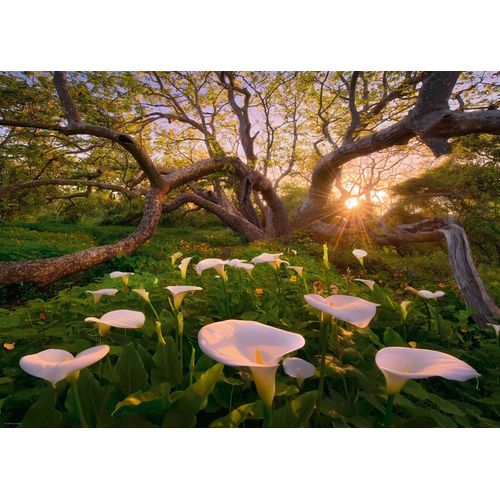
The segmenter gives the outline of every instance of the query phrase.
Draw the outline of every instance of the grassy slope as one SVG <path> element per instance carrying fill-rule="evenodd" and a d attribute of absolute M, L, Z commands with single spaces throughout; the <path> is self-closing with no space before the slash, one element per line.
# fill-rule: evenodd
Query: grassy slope
<path fill-rule="evenodd" d="M 0 287 L 0 305 L 13 305 L 27 299 L 39 297 L 48 298 L 57 290 L 75 284 L 84 285 L 98 279 L 104 274 L 113 270 L 129 271 L 136 269 L 160 273 L 170 265 L 170 254 L 180 251 L 185 255 L 197 258 L 216 257 L 227 258 L 231 257 L 250 258 L 264 251 L 283 251 L 283 245 L 278 242 L 257 242 L 249 244 L 232 231 L 219 226 L 202 227 L 184 227 L 159 228 L 154 237 L 133 255 L 121 257 L 86 272 L 71 276 L 41 292 L 30 284 L 24 284 L 14 287 Z M 79 250 L 90 246 L 109 243 L 133 231 L 134 227 L 118 226 L 79 226 L 68 224 L 43 225 L 35 223 L 0 225 L 0 261 L 6 261 L 52 257 Z M 391 251 L 365 247 L 370 253 L 366 262 L 368 274 L 385 286 L 390 286 L 396 295 L 402 295 L 404 287 L 409 284 L 416 287 L 430 287 L 434 290 L 440 282 L 451 286 L 453 282 L 445 253 L 437 248 L 424 255 L 415 255 L 402 258 Z M 350 253 L 351 248 L 343 248 L 341 244 L 333 257 L 335 268 L 343 273 L 357 272 L 357 264 Z M 306 239 L 293 242 L 291 247 L 299 251 L 307 263 L 307 259 L 317 259 L 321 257 L 321 246 Z M 500 287 L 498 267 L 487 267 L 483 265 L 479 270 L 496 299 L 500 299 Z"/>

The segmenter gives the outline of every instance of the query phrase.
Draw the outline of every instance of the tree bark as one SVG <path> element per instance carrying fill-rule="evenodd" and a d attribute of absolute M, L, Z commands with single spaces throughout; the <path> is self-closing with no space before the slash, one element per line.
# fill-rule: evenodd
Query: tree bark
<path fill-rule="evenodd" d="M 31 282 L 41 287 L 46 286 L 62 278 L 80 271 L 84 271 L 116 257 L 121 254 L 129 254 L 136 250 L 153 236 L 162 214 L 162 203 L 163 191 L 156 189 L 151 189 L 146 196 L 143 215 L 140 224 L 134 232 L 115 243 L 91 248 L 59 257 L 24 261 L 6 262 L 0 263 L 0 284 L 11 284 L 21 281 Z"/>
<path fill-rule="evenodd" d="M 440 241 L 445 238 L 447 244 L 448 256 L 452 272 L 464 299 L 465 304 L 473 310 L 472 316 L 477 325 L 483 327 L 489 322 L 497 322 L 500 317 L 500 310 L 485 286 L 478 272 L 473 259 L 469 241 L 464 230 L 454 219 L 436 217 L 413 224 L 399 225 L 391 232 L 386 232 L 381 236 L 373 237 L 380 244 L 398 245 Z"/>

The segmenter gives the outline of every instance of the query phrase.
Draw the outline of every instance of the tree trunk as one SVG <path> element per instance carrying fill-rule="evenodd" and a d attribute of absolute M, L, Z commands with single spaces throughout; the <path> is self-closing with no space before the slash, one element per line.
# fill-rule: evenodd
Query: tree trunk
<path fill-rule="evenodd" d="M 374 240 L 381 244 L 397 245 L 439 241 L 444 237 L 447 243 L 448 255 L 452 272 L 462 294 L 466 305 L 473 310 L 472 316 L 477 325 L 483 327 L 489 322 L 496 322 L 500 317 L 500 310 L 486 288 L 480 276 L 474 263 L 469 242 L 464 230 L 454 219 L 435 217 L 413 224 L 398 225 L 392 232 L 385 231 L 383 236 L 372 236 Z"/>
<path fill-rule="evenodd" d="M 21 281 L 32 282 L 42 287 L 52 283 L 66 276 L 89 269 L 114 258 L 120 254 L 127 254 L 131 253 L 141 246 L 153 236 L 162 214 L 162 200 L 163 194 L 162 190 L 151 189 L 145 198 L 144 211 L 140 224 L 134 232 L 115 243 L 91 248 L 59 257 L 26 261 L 5 262 L 0 264 L 0 284 L 11 284 Z"/>
<path fill-rule="evenodd" d="M 500 310 L 487 290 L 477 271 L 476 267 L 473 261 L 470 245 L 466 234 L 463 228 L 456 223 L 450 223 L 445 228 L 438 230 L 445 236 L 447 243 L 449 261 L 458 286 L 464 298 L 465 303 L 473 310 L 473 317 L 475 321 L 479 326 L 483 327 L 488 323 L 496 323 L 500 317 Z"/>

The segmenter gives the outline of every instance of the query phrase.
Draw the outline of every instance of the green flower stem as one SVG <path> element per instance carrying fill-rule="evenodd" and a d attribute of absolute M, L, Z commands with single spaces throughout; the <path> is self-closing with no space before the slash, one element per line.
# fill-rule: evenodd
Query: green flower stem
<path fill-rule="evenodd" d="M 183 313 L 180 309 L 177 313 L 177 335 L 178 341 L 179 359 L 180 363 L 181 373 L 183 372 L 183 344 L 184 322 L 184 318 Z"/>
<path fill-rule="evenodd" d="M 193 346 L 192 348 L 190 361 L 189 368 L 189 385 L 192 385 L 193 381 L 195 365 L 195 350 Z"/>
<path fill-rule="evenodd" d="M 230 309 L 229 296 L 226 284 L 226 281 L 221 277 L 225 299 L 225 309 L 226 319 L 230 319 L 231 315 Z"/>
<path fill-rule="evenodd" d="M 279 302 L 279 311 L 281 314 L 282 306 L 282 300 L 283 296 L 281 284 L 281 279 L 280 279 L 278 270 L 277 270 L 273 268 L 273 270 L 275 277 L 277 287 L 277 291 Z"/>
<path fill-rule="evenodd" d="M 75 380 L 70 382 L 70 384 L 72 391 L 80 422 L 81 426 L 84 428 L 88 428 L 89 426 L 85 418 L 82 407 L 78 389 L 77 386 L 77 380 Z"/>
<path fill-rule="evenodd" d="M 272 425 L 272 406 L 268 406 L 263 403 L 263 428 L 270 428 Z"/>
<path fill-rule="evenodd" d="M 428 328 L 429 334 L 431 331 L 431 316 L 432 316 L 429 304 L 428 304 L 427 300 L 424 299 L 424 302 L 426 306 L 428 314 Z"/>
<path fill-rule="evenodd" d="M 156 309 L 155 308 L 151 302 L 152 301 L 147 301 L 147 302 L 152 310 L 157 320 L 159 321 L 160 319 Z"/>
<path fill-rule="evenodd" d="M 317 398 L 316 403 L 316 423 L 319 427 L 319 422 L 321 410 L 323 396 L 324 390 L 325 376 L 326 362 L 326 355 L 328 338 L 330 331 L 330 327 L 332 323 L 331 317 L 322 314 L 321 315 L 320 342 L 321 359 L 320 366 L 320 375 Z"/>
<path fill-rule="evenodd" d="M 441 324 L 439 310 L 439 306 L 437 298 L 436 301 L 436 318 L 438 334 L 441 339 L 442 333 L 441 328 Z"/>
<path fill-rule="evenodd" d="M 385 417 L 384 424 L 386 428 L 392 428 L 393 405 L 395 395 L 388 395 L 387 400 Z"/>

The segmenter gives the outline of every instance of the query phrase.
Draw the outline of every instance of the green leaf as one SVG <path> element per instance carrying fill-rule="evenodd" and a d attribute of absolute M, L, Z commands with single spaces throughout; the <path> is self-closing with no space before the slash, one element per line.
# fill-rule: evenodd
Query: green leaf
<path fill-rule="evenodd" d="M 210 425 L 210 427 L 217 428 L 232 428 L 239 427 L 245 420 L 250 419 L 255 420 L 262 419 L 262 403 L 259 401 L 247 404 L 241 406 L 230 412 L 227 416 L 216 419 Z"/>
<path fill-rule="evenodd" d="M 429 400 L 433 402 L 440 410 L 448 414 L 462 417 L 466 414 L 459 407 L 450 401 L 444 399 L 434 394 L 429 393 Z"/>
<path fill-rule="evenodd" d="M 10 315 L 6 316 L 0 317 L 0 328 L 14 328 L 20 325 L 20 318 L 17 316 L 13 315 Z"/>
<path fill-rule="evenodd" d="M 165 410 L 172 406 L 173 402 L 168 397 L 172 387 L 170 383 L 166 382 L 153 387 L 147 391 L 138 391 L 132 394 L 123 400 L 118 402 L 112 415 L 114 417 L 120 417 L 128 413 L 136 412 L 142 410 Z"/>
<path fill-rule="evenodd" d="M 159 342 L 155 353 L 153 359 L 151 371 L 151 384 L 156 385 L 167 382 L 174 386 L 182 383 L 182 373 L 179 358 L 179 354 L 174 339 L 168 336 L 165 340 L 165 345 Z"/>
<path fill-rule="evenodd" d="M 21 427 L 36 428 L 50 428 L 57 427 L 62 423 L 62 413 L 55 409 L 56 401 L 56 391 L 52 388 L 50 388 L 41 395 L 41 396 L 29 409 L 21 423 Z"/>
<path fill-rule="evenodd" d="M 108 419 L 106 419 L 103 413 L 103 407 L 106 395 L 106 390 L 102 388 L 90 370 L 84 368 L 80 373 L 77 383 L 77 387 L 78 389 L 83 411 L 85 418 L 90 427 L 96 427 L 103 426 Z"/>
<path fill-rule="evenodd" d="M 393 329 L 389 327 L 385 330 L 383 337 L 384 342 L 386 346 L 407 346 L 407 345 L 398 333 Z"/>
<path fill-rule="evenodd" d="M 317 391 L 315 390 L 303 394 L 293 400 L 284 407 L 276 411 L 273 416 L 272 423 L 272 427 L 285 427 L 289 428 L 300 427 L 307 427 L 310 419 L 314 410 L 317 396 Z"/>
<path fill-rule="evenodd" d="M 206 406 L 208 396 L 213 390 L 217 382 L 221 379 L 224 368 L 222 364 L 217 364 L 208 370 L 193 384 L 187 388 L 173 406 L 166 414 L 162 426 L 165 427 L 194 427 L 196 424 L 196 414 Z"/>
<path fill-rule="evenodd" d="M 148 382 L 148 375 L 144 368 L 143 361 L 131 342 L 124 349 L 118 360 L 115 369 L 115 375 L 119 390 L 124 395 L 129 395 L 141 389 Z"/>
<path fill-rule="evenodd" d="M 404 392 L 420 400 L 425 400 L 429 398 L 429 393 L 424 389 L 422 385 L 413 380 L 408 380 L 405 385 L 403 389 Z"/>

